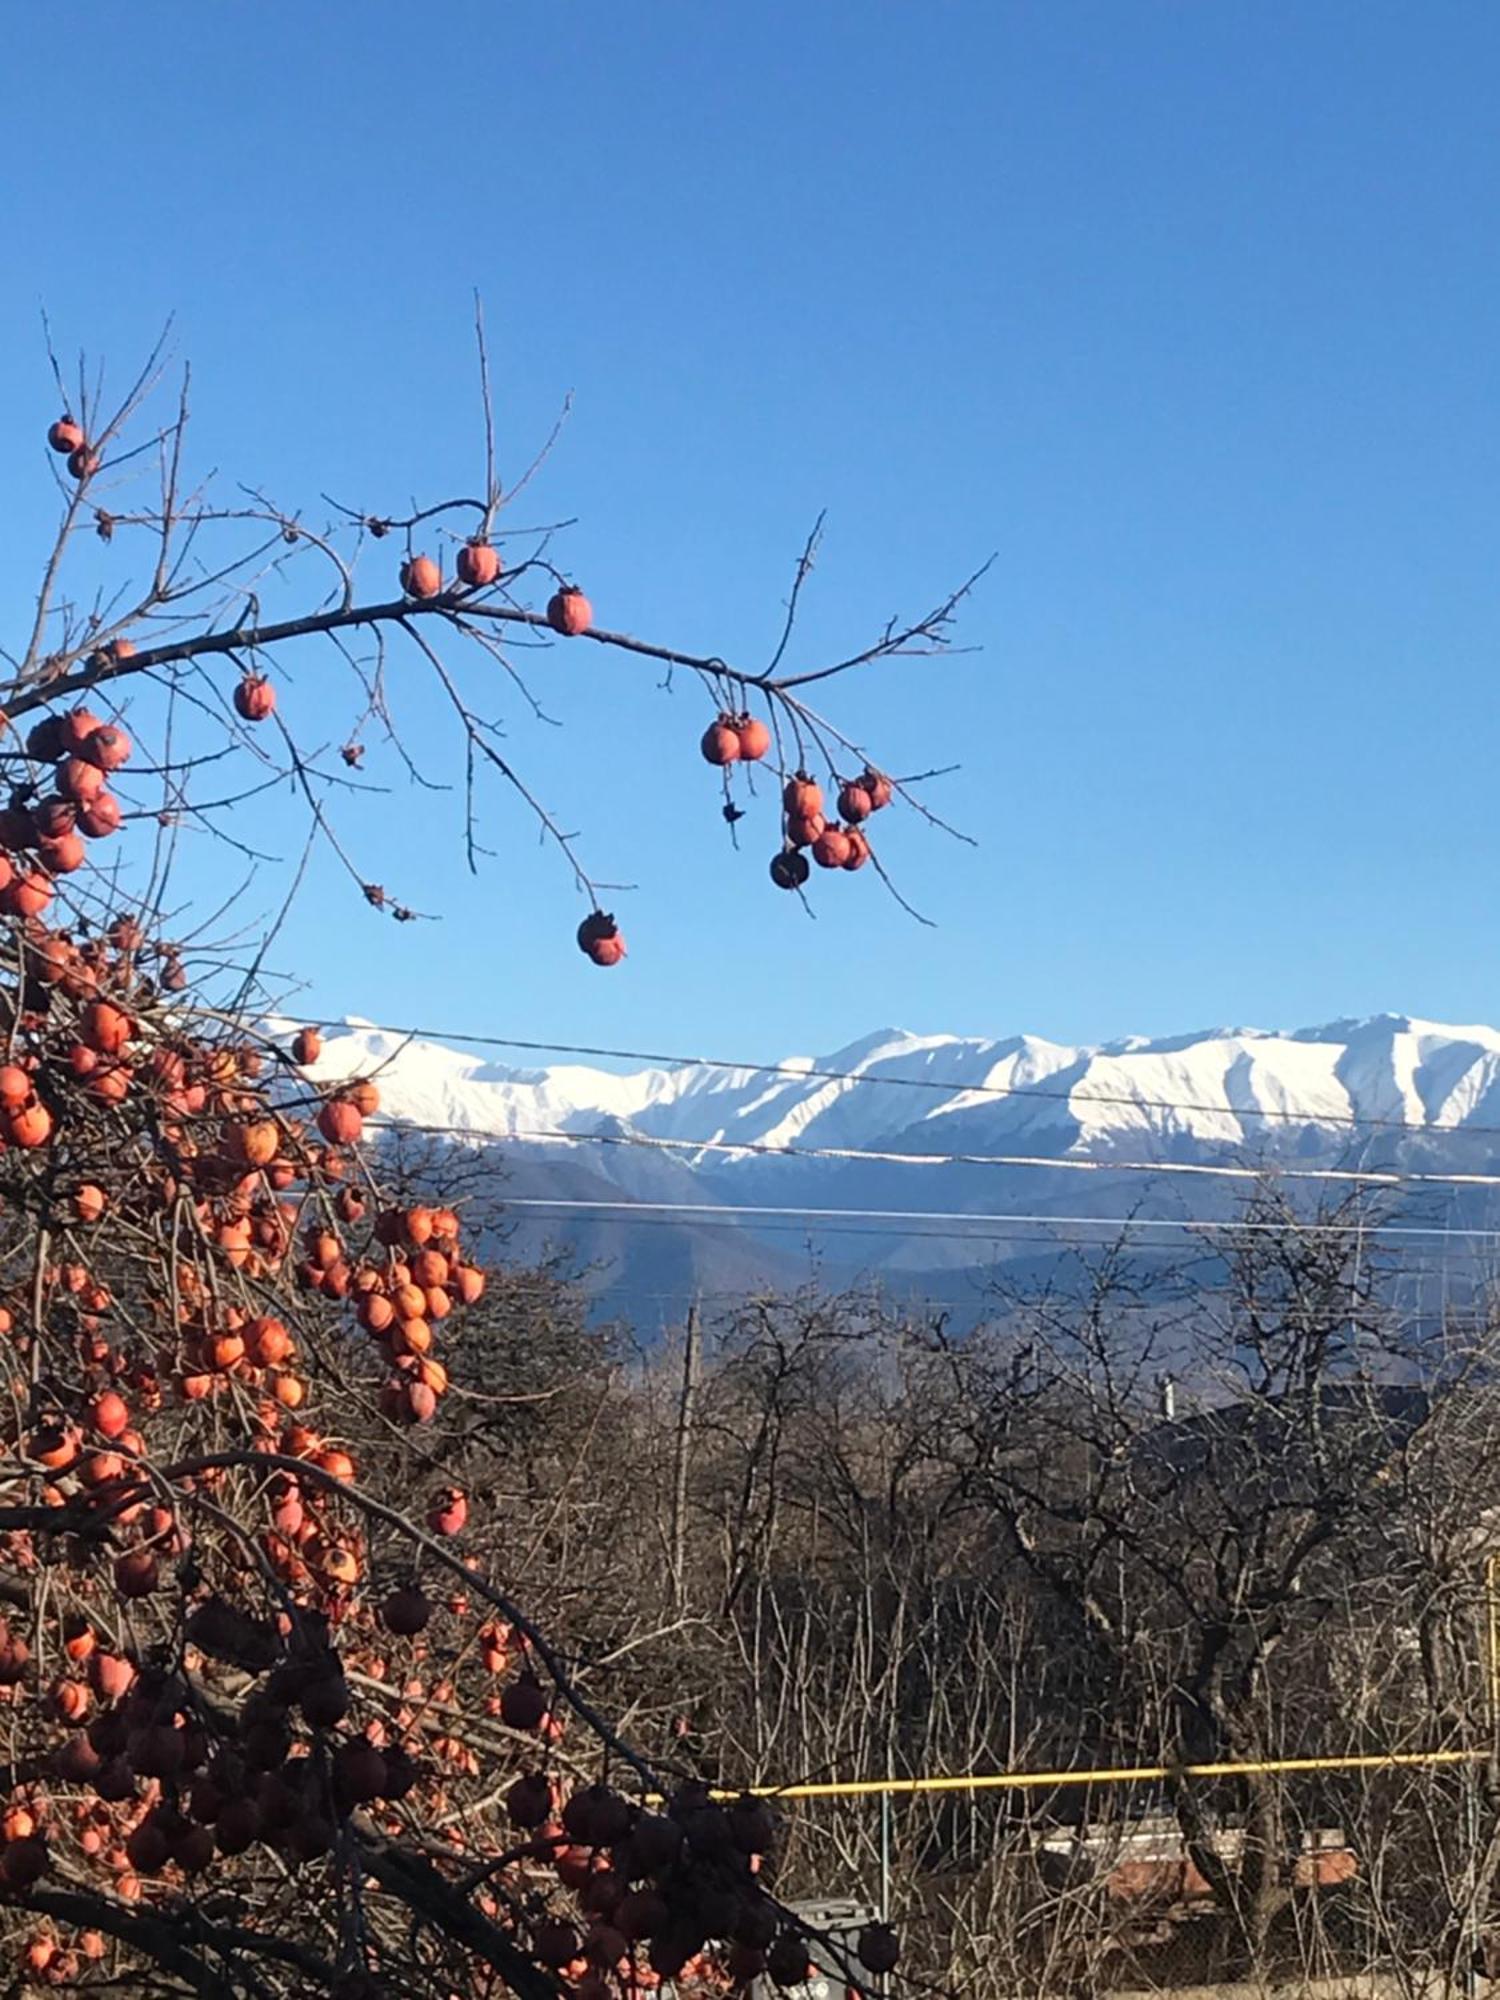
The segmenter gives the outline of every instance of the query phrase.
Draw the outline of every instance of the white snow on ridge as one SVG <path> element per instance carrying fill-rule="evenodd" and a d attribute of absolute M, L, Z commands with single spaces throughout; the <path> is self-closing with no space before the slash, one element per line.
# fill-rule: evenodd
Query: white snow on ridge
<path fill-rule="evenodd" d="M 1348 1143 L 1352 1118 L 1436 1132 L 1500 1125 L 1500 1030 L 1384 1015 L 1282 1033 L 1235 1027 L 1154 1039 L 1130 1036 L 1100 1047 L 1071 1047 L 1028 1034 L 995 1040 L 881 1030 L 824 1058 L 793 1057 L 773 1071 L 731 1066 L 647 1067 L 621 1074 L 572 1062 L 513 1069 L 480 1052 L 395 1036 L 356 1020 L 328 1033 L 313 1078 L 321 1083 L 356 1074 L 376 1074 L 385 1116 L 486 1139 L 611 1129 L 699 1144 L 727 1140 L 774 1146 L 916 1151 L 952 1149 L 1127 1154 L 1165 1144 L 1254 1153 L 1300 1140 Z"/>

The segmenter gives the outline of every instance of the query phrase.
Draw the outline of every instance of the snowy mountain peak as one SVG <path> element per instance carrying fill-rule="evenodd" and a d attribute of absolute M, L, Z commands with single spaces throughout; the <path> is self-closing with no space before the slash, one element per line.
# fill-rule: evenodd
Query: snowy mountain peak
<path fill-rule="evenodd" d="M 1042 1149 L 1052 1154 L 1117 1154 L 1167 1143 L 1261 1155 L 1368 1147 L 1382 1133 L 1413 1142 L 1500 1124 L 1500 1031 L 1486 1026 L 1450 1026 L 1397 1013 L 1285 1031 L 1242 1027 L 1155 1038 L 1132 1036 L 1095 1046 L 1069 1046 L 1027 1033 L 994 1040 L 882 1028 L 821 1058 L 794 1057 L 764 1068 L 697 1063 L 616 1071 L 570 1062 L 522 1068 L 503 1064 L 482 1047 L 464 1049 L 401 1036 L 356 1019 L 327 1034 L 316 1080 L 377 1072 L 387 1117 L 474 1137 L 556 1144 L 562 1135 L 602 1130 L 698 1145 L 727 1142 L 773 1147 L 904 1151 Z"/>

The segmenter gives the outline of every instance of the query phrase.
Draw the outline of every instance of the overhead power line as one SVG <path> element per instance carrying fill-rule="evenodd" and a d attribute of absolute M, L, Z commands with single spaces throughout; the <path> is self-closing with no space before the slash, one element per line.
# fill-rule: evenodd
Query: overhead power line
<path fill-rule="evenodd" d="M 386 1117 L 378 1122 L 378 1129 L 498 1143 L 507 1140 L 526 1143 L 596 1144 L 682 1153 L 741 1154 L 785 1159 L 925 1167 L 958 1166 L 1086 1173 L 1175 1174 L 1241 1182 L 1269 1179 L 1380 1187 L 1419 1185 L 1500 1188 L 1500 1174 L 1393 1170 L 1284 1167 L 1274 1163 L 1253 1166 L 1173 1161 L 1145 1161 L 1016 1154 L 932 1153 L 845 1147 L 786 1145 L 760 1141 L 678 1139 L 638 1133 L 575 1132 L 559 1128 L 513 1128 L 496 1134 L 472 1127 Z"/>
<path fill-rule="evenodd" d="M 563 1055 L 684 1068 L 726 1070 L 807 1080 L 921 1090 L 943 1094 L 1027 1100 L 1034 1099 L 1077 1105 L 1107 1105 L 1145 1110 L 1198 1112 L 1207 1115 L 1398 1132 L 1428 1137 L 1477 1136 L 1500 1137 L 1500 1125 L 1441 1126 L 1353 1113 L 1301 1111 L 1271 1106 L 1233 1106 L 1193 1100 L 1148 1097 L 1131 1092 L 1110 1093 L 1032 1085 L 1006 1085 L 833 1069 L 783 1062 L 762 1063 L 645 1050 L 571 1044 L 374 1023 L 351 1024 L 347 1019 L 315 1018 L 306 1023 L 323 1029 L 386 1034 L 399 1038 L 548 1055 Z"/>
<path fill-rule="evenodd" d="M 518 1197 L 501 1199 L 504 1210 L 606 1213 L 652 1220 L 661 1215 L 691 1215 L 707 1226 L 727 1226 L 735 1219 L 788 1218 L 799 1221 L 963 1225 L 968 1227 L 947 1232 L 956 1235 L 993 1225 L 1047 1225 L 1127 1231 L 1180 1230 L 1213 1234 L 1286 1233 L 1321 1236 L 1346 1235 L 1411 1238 L 1457 1238 L 1500 1241 L 1500 1228 L 1472 1229 L 1449 1225 L 1392 1224 L 1368 1221 L 1287 1223 L 1279 1220 L 1200 1218 L 1097 1217 L 1078 1215 L 1045 1216 L 1032 1212 L 927 1211 L 918 1209 L 827 1208 L 778 1205 L 699 1203 L 643 1199 L 638 1201 L 580 1197 Z"/>

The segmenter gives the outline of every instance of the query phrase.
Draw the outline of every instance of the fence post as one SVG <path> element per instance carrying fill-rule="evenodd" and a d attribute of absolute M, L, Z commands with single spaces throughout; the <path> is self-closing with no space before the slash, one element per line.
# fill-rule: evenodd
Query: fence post
<path fill-rule="evenodd" d="M 887 1789 L 880 1794 L 880 1890 L 879 1915 L 882 1923 L 888 1923 L 890 1918 L 892 1804 L 891 1793 Z M 881 1974 L 879 1989 L 883 2000 L 889 1989 L 889 1975 Z"/>

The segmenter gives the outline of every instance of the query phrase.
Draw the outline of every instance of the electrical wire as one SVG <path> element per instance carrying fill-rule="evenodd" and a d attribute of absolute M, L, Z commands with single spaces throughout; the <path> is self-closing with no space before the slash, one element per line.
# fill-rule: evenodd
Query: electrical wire
<path fill-rule="evenodd" d="M 825 1208 L 778 1205 L 698 1203 L 644 1199 L 637 1201 L 579 1197 L 505 1197 L 501 1203 L 503 1210 L 604 1213 L 645 1218 L 690 1215 L 700 1219 L 700 1226 L 729 1226 L 738 1218 L 790 1218 L 800 1221 L 967 1224 L 969 1229 L 917 1230 L 918 1234 L 970 1235 L 972 1229 L 991 1225 L 1060 1226 L 1118 1230 L 1182 1230 L 1215 1234 L 1284 1233 L 1289 1227 L 1297 1234 L 1316 1236 L 1348 1235 L 1500 1241 L 1500 1228 L 1466 1228 L 1448 1225 L 1392 1224 L 1365 1222 L 1284 1222 L 1276 1220 L 1194 1218 L 1100 1217 L 1074 1215 L 1042 1216 L 1032 1212 L 1006 1213 L 899 1209 Z"/>
<path fill-rule="evenodd" d="M 1247 1166 L 1193 1162 L 1092 1159 L 1067 1156 L 908 1152 L 876 1149 L 785 1145 L 753 1141 L 677 1139 L 638 1133 L 573 1132 L 558 1128 L 514 1128 L 494 1134 L 478 1128 L 397 1118 L 372 1122 L 372 1129 L 499 1143 L 504 1141 L 622 1146 L 674 1152 L 736 1154 L 817 1161 L 926 1167 L 959 1166 L 1084 1173 L 1175 1174 L 1255 1183 L 1268 1179 L 1392 1187 L 1419 1185 L 1500 1188 L 1500 1174 L 1289 1167 L 1279 1165 Z"/>

